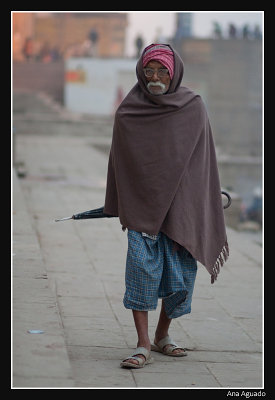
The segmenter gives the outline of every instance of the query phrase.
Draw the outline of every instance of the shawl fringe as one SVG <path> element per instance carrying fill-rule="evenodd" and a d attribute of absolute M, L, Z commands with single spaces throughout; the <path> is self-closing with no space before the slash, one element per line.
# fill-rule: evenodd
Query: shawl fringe
<path fill-rule="evenodd" d="M 229 249 L 228 242 L 226 241 L 215 263 L 211 273 L 211 284 L 213 284 L 217 279 L 217 277 L 220 271 L 220 269 L 223 265 L 226 260 L 228 259 L 229 255 Z"/>

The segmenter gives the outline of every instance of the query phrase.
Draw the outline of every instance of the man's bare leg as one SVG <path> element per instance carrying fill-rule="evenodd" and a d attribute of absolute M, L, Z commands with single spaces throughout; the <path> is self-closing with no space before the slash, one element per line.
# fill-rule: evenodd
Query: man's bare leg
<path fill-rule="evenodd" d="M 168 332 L 172 319 L 169 319 L 166 314 L 164 306 L 164 302 L 162 299 L 162 305 L 159 318 L 158 324 L 156 329 L 154 343 L 156 344 L 162 339 L 168 335 Z M 183 351 L 179 349 L 175 349 L 174 352 L 175 353 L 180 353 Z M 164 349 L 167 347 L 172 346 L 168 344 Z"/>
<path fill-rule="evenodd" d="M 155 334 L 155 344 L 159 342 L 160 340 L 168 335 L 168 331 L 172 321 L 173 320 L 168 318 L 165 311 L 163 299 L 162 301 L 162 305 L 161 309 L 158 323 Z"/>
<path fill-rule="evenodd" d="M 132 310 L 138 338 L 137 348 L 138 346 L 144 347 L 150 351 L 151 349 L 151 344 L 148 333 L 148 311 L 142 311 Z M 155 338 L 154 343 L 157 344 L 160 340 L 168 335 L 168 331 L 172 320 L 167 317 L 164 307 L 164 303 L 162 300 L 162 305 L 161 309 L 158 323 L 157 328 L 155 334 Z M 137 360 L 130 359 L 128 360 L 135 364 L 138 364 Z M 183 352 L 179 349 L 173 351 L 177 353 Z M 138 357 L 144 358 L 143 354 Z M 170 346 L 169 344 L 166 346 Z"/>
<path fill-rule="evenodd" d="M 148 333 L 148 311 L 142 311 L 132 310 L 136 329 L 138 337 L 138 340 L 137 347 L 144 347 L 148 350 L 150 351 L 151 349 L 151 344 Z M 137 360 L 132 359 L 128 359 L 133 363 L 138 364 Z M 144 358 L 144 356 L 140 354 L 139 357 Z"/>

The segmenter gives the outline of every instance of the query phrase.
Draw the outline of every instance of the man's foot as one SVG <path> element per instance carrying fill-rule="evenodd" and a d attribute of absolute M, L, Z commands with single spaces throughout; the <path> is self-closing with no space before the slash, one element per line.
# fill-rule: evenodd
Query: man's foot
<path fill-rule="evenodd" d="M 145 366 L 145 365 L 153 362 L 153 358 L 151 356 L 150 350 L 142 346 L 141 346 L 139 347 L 138 347 L 133 355 L 123 360 L 120 365 L 121 367 L 130 368 L 141 368 Z"/>
<path fill-rule="evenodd" d="M 151 350 L 151 343 L 149 342 L 145 344 L 138 343 L 137 345 L 137 349 L 139 347 L 142 347 L 146 349 L 150 352 Z M 139 364 L 138 360 L 130 358 L 128 358 L 127 360 L 128 364 L 129 362 L 135 364 Z M 142 358 L 140 359 L 146 360 L 145 356 L 143 354 L 137 353 L 139 354 L 135 354 L 136 356 Z"/>
<path fill-rule="evenodd" d="M 151 346 L 151 350 L 161 352 L 166 355 L 180 357 L 178 356 L 183 356 L 187 355 L 187 353 L 185 349 L 177 345 L 168 335 L 165 336 L 159 339 L 159 337 L 155 337 L 154 341 L 154 345 Z"/>

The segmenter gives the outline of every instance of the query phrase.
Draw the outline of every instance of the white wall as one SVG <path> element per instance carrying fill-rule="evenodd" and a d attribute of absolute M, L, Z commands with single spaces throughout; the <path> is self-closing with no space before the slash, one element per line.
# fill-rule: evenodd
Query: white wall
<path fill-rule="evenodd" d="M 65 79 L 64 100 L 66 108 L 74 112 L 87 113 L 97 115 L 112 115 L 115 111 L 119 102 L 118 91 L 122 92 L 122 98 L 124 98 L 137 81 L 136 74 L 136 66 L 137 60 L 133 59 L 107 59 L 85 58 L 71 58 L 66 61 L 65 68 L 66 77 Z M 69 76 L 75 73 L 79 73 L 80 79 L 73 82 Z"/>

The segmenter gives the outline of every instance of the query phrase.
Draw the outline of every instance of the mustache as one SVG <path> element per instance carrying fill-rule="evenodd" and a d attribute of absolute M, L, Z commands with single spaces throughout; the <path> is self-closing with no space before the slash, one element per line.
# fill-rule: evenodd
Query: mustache
<path fill-rule="evenodd" d="M 162 90 L 165 90 L 166 87 L 164 83 L 163 85 L 163 83 L 158 81 L 159 82 L 151 82 L 153 81 L 149 82 L 147 85 L 147 88 L 150 88 L 152 86 L 160 86 Z"/>

